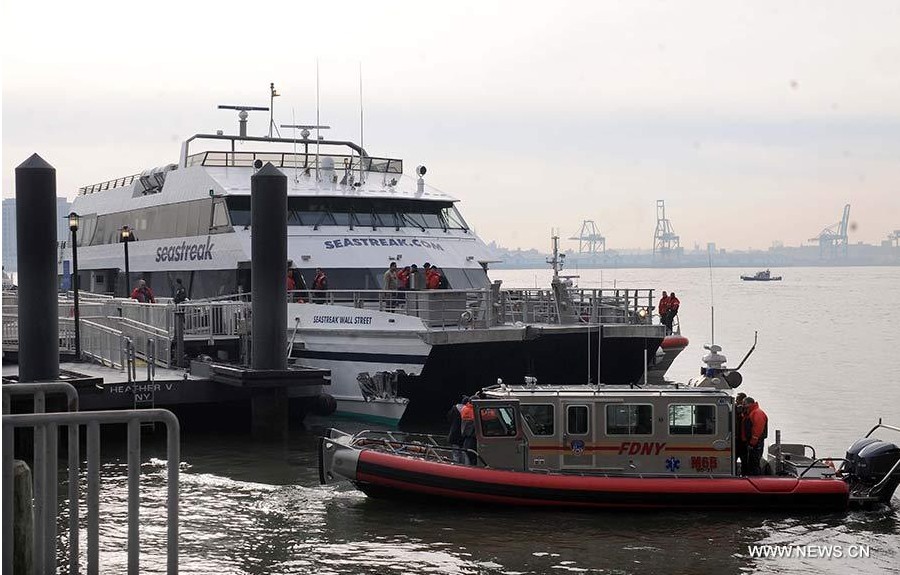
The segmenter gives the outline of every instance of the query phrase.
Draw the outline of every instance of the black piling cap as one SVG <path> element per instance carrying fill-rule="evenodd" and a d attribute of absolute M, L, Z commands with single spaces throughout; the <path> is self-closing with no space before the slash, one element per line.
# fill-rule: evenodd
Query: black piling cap
<path fill-rule="evenodd" d="M 253 177 L 286 177 L 284 173 L 274 166 L 271 162 L 267 162 L 264 166 L 253 175 Z"/>
<path fill-rule="evenodd" d="M 18 166 L 17 165 L 16 170 L 56 170 L 53 166 L 48 163 L 36 153 L 34 153 L 27 159 Z"/>

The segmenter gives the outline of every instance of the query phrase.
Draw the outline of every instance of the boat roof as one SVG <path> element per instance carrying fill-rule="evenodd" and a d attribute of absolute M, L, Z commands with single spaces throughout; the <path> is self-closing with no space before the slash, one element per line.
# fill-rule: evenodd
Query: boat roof
<path fill-rule="evenodd" d="M 489 398 L 495 399 L 502 398 L 555 398 L 560 397 L 568 399 L 589 398 L 602 398 L 606 396 L 662 396 L 685 397 L 691 396 L 706 397 L 713 396 L 728 397 L 732 396 L 731 390 L 720 389 L 683 383 L 665 383 L 650 385 L 639 386 L 619 385 L 531 385 L 507 385 L 503 384 L 483 389 L 484 394 Z"/>
<path fill-rule="evenodd" d="M 288 177 L 288 195 L 309 197 L 378 198 L 455 203 L 458 199 L 426 183 L 420 186 L 418 176 L 404 175 L 402 159 L 369 156 L 364 149 L 349 141 L 228 136 L 217 134 L 196 134 L 184 142 L 178 164 L 168 164 L 80 188 L 76 200 L 81 211 L 96 212 L 111 212 L 145 206 L 175 203 L 208 197 L 212 193 L 218 196 L 249 195 L 252 176 L 260 164 L 271 163 Z M 167 184 L 147 193 L 148 186 L 141 183 L 154 178 Z"/>

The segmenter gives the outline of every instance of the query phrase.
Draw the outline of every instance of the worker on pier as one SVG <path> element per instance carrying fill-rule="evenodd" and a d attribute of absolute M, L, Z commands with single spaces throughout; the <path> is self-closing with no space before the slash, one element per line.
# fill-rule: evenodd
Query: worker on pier
<path fill-rule="evenodd" d="M 760 463 L 763 455 L 764 441 L 767 437 L 768 425 L 768 418 L 764 411 L 760 408 L 753 398 L 747 397 L 744 403 L 746 411 L 744 418 L 744 436 L 747 442 L 747 453 L 748 459 L 747 466 L 748 470 L 747 475 L 761 475 Z"/>
<path fill-rule="evenodd" d="M 173 292 L 173 301 L 176 305 L 181 303 L 187 300 L 187 293 L 185 288 L 180 278 L 176 278 L 175 283 L 175 288 Z"/>
<path fill-rule="evenodd" d="M 132 292 L 130 298 L 136 300 L 141 303 L 156 303 L 152 292 L 144 279 L 140 279 L 137 286 Z"/>

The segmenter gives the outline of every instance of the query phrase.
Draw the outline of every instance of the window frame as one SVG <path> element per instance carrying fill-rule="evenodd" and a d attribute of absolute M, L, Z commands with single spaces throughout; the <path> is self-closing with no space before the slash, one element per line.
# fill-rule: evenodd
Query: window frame
<path fill-rule="evenodd" d="M 718 406 L 713 403 L 667 403 L 667 432 L 669 436 L 676 437 L 716 436 L 718 433 Z M 693 407 L 691 415 L 692 424 L 690 425 L 691 433 L 672 433 L 672 407 Z M 698 428 L 696 409 L 698 407 L 712 408 L 713 418 L 713 431 L 705 433 L 698 433 L 694 431 Z M 679 427 L 687 427 L 685 426 L 676 426 Z"/>
<path fill-rule="evenodd" d="M 641 403 L 629 403 L 625 402 L 617 403 L 607 403 L 604 410 L 604 431 L 606 436 L 615 437 L 620 437 L 629 435 L 646 436 L 652 436 L 654 432 L 654 404 L 645 402 Z M 650 407 L 650 413 L 649 419 L 650 425 L 650 430 L 645 433 L 639 433 L 635 431 L 629 425 L 629 431 L 620 433 L 614 432 L 610 432 L 609 408 L 634 407 L 644 407 L 642 406 Z M 638 427 L 635 424 L 634 428 Z"/>
<path fill-rule="evenodd" d="M 532 435 L 536 437 L 552 437 L 556 436 L 556 428 L 555 405 L 551 403 L 537 403 L 533 404 L 520 404 L 520 411 L 522 420 L 525 426 Z M 526 410 L 533 407 L 549 407 L 551 433 L 537 433 L 530 424 L 526 416 Z"/>
<path fill-rule="evenodd" d="M 591 425 L 590 418 L 591 412 L 589 404 L 566 404 L 565 419 L 565 429 L 566 435 L 573 436 L 573 435 L 584 436 L 590 435 L 591 431 Z M 571 408 L 584 408 L 586 412 L 585 422 L 586 424 L 586 428 L 584 432 L 572 432 L 570 429 L 570 418 L 569 413 Z"/>

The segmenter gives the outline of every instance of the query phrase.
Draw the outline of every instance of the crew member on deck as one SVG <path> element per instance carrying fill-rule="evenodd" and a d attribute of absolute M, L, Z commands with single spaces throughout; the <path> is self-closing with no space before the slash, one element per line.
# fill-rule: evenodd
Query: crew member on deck
<path fill-rule="evenodd" d="M 173 294 L 173 301 L 175 304 L 179 304 L 187 300 L 187 292 L 182 282 L 181 278 L 176 278 L 175 283 L 175 288 Z"/>
<path fill-rule="evenodd" d="M 768 424 L 768 418 L 764 411 L 760 408 L 753 398 L 747 397 L 744 403 L 745 407 L 744 426 L 744 436 L 747 440 L 748 450 L 747 448 L 748 459 L 747 466 L 748 470 L 747 475 L 761 475 L 761 459 L 763 454 L 764 442 L 767 436 Z"/>
<path fill-rule="evenodd" d="M 666 291 L 662 291 L 662 296 L 659 301 L 658 308 L 658 312 L 661 324 L 666 325 L 666 321 L 668 309 L 668 296 Z"/>
<path fill-rule="evenodd" d="M 666 318 L 667 335 L 673 333 L 673 326 L 674 318 L 678 313 L 680 302 L 676 296 L 675 292 L 672 292 L 668 299 Z"/>
<path fill-rule="evenodd" d="M 447 418 L 450 423 L 450 428 L 448 436 L 448 442 L 453 449 L 454 447 L 453 456 L 454 462 L 461 463 L 466 463 L 467 459 L 461 450 L 463 449 L 462 420 L 461 413 L 469 397 L 463 396 L 459 403 L 455 404 L 447 413 Z"/>
<path fill-rule="evenodd" d="M 474 406 L 469 398 L 467 398 L 460 412 L 461 421 L 462 445 L 466 452 L 466 459 L 470 465 L 474 465 L 478 462 L 475 454 L 476 446 L 476 436 L 475 423 Z"/>
<path fill-rule="evenodd" d="M 383 275 L 383 289 L 388 292 L 386 299 L 386 311 L 392 311 L 396 305 L 395 300 L 396 295 L 395 293 L 399 286 L 398 271 L 396 262 L 391 261 L 389 268 Z"/>
<path fill-rule="evenodd" d="M 313 303 L 322 303 L 325 299 L 325 292 L 328 288 L 328 281 L 327 276 L 323 270 L 317 267 L 315 277 L 313 281 Z"/>

